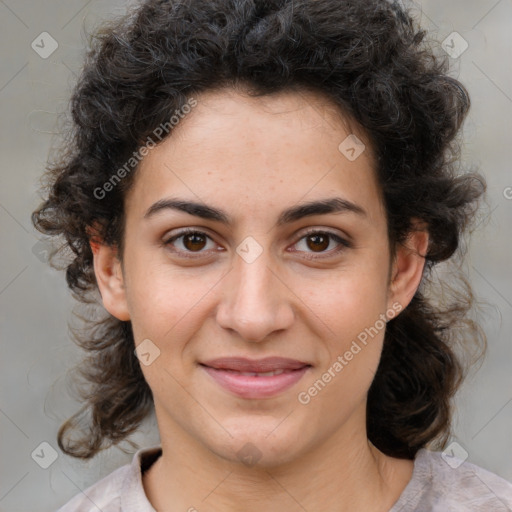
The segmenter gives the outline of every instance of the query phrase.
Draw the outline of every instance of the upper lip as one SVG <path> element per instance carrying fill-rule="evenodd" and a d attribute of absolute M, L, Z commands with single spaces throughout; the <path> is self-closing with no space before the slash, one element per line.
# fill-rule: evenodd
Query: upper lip
<path fill-rule="evenodd" d="M 243 372 L 268 372 L 282 369 L 285 370 L 293 370 L 302 368 L 306 366 L 311 366 L 310 364 L 294 359 L 278 357 L 269 357 L 257 360 L 253 360 L 241 357 L 224 357 L 206 361 L 201 363 L 202 364 L 211 368 L 233 370 Z"/>

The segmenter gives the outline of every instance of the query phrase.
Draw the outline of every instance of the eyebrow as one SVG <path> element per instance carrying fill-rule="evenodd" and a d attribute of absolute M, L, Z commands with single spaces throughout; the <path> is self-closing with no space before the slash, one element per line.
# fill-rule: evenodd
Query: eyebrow
<path fill-rule="evenodd" d="M 363 217 L 367 216 L 366 211 L 360 206 L 348 200 L 338 197 L 325 199 L 299 204 L 283 211 L 278 218 L 277 225 L 281 226 L 285 224 L 294 222 L 303 218 L 315 215 L 337 213 L 354 213 Z M 166 198 L 158 201 L 148 208 L 144 216 L 145 219 L 149 218 L 158 213 L 168 209 L 180 211 L 205 219 L 222 223 L 228 226 L 232 226 L 233 222 L 227 213 L 221 209 L 195 202 L 187 201 L 175 198 Z"/>

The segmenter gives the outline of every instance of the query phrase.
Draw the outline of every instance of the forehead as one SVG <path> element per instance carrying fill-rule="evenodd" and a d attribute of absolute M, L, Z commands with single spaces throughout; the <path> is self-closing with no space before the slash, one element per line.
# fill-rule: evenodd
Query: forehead
<path fill-rule="evenodd" d="M 287 92 L 266 96 L 254 97 L 229 89 L 205 92 L 195 96 L 197 104 L 172 130 L 170 135 L 144 157 L 137 170 L 133 186 L 127 196 L 127 209 L 136 210 L 139 217 L 156 201 L 168 196 L 178 196 L 228 209 L 232 206 L 260 216 L 268 215 L 271 209 L 297 202 L 341 195 L 353 202 L 364 203 L 371 217 L 381 215 L 380 192 L 375 177 L 372 149 L 364 132 L 326 98 L 311 92 Z"/>

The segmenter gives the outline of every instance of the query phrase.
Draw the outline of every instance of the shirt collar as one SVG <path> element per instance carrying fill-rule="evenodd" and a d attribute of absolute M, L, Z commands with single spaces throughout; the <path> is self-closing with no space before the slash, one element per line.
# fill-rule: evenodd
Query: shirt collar
<path fill-rule="evenodd" d="M 161 445 L 148 448 L 140 448 L 134 455 L 129 470 L 122 484 L 121 495 L 121 512 L 156 512 L 145 494 L 142 479 L 142 473 L 150 467 L 162 453 Z"/>

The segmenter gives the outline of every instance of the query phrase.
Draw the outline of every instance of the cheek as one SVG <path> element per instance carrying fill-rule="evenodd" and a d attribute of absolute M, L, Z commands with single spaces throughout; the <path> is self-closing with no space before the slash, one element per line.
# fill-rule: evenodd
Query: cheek
<path fill-rule="evenodd" d="M 329 402 L 338 400 L 340 396 L 349 393 L 350 397 L 357 402 L 364 394 L 370 385 L 379 363 L 386 324 L 380 315 L 385 315 L 387 308 L 387 260 L 376 258 L 368 262 L 361 258 L 357 264 L 338 273 L 331 279 L 315 289 L 314 293 L 310 293 L 307 300 L 310 309 L 316 313 L 318 325 L 322 324 L 322 334 L 325 352 L 319 356 L 320 373 L 330 371 L 325 377 L 330 382 L 319 404 L 325 400 Z"/>
<path fill-rule="evenodd" d="M 133 323 L 144 325 L 153 331 L 158 332 L 164 329 L 170 330 L 183 317 L 199 303 L 206 290 L 214 284 L 213 276 L 200 276 L 184 269 L 178 269 L 169 264 L 164 264 L 160 261 L 151 261 L 151 252 L 148 251 L 147 257 L 142 253 L 134 256 L 126 266 L 130 276 L 127 286 L 127 292 Z M 165 334 L 165 330 L 159 334 Z"/>
<path fill-rule="evenodd" d="M 374 324 L 381 314 L 386 311 L 387 301 L 387 269 L 384 261 L 382 266 L 371 265 L 348 269 L 335 275 L 330 279 L 309 291 L 306 301 L 313 311 L 317 312 L 319 317 L 334 333 L 339 334 L 344 338 L 357 335 L 361 330 Z"/>
<path fill-rule="evenodd" d="M 136 344 L 148 339 L 155 343 L 160 351 L 159 361 L 175 373 L 189 359 L 186 352 L 189 348 L 188 340 L 193 340 L 197 332 L 206 321 L 212 309 L 212 301 L 216 300 L 218 286 L 223 274 L 221 270 L 199 273 L 195 270 L 176 269 L 169 266 L 145 265 L 132 265 L 132 277 L 127 288 L 132 327 Z M 153 373 L 153 367 L 147 367 L 147 373 Z"/>
<path fill-rule="evenodd" d="M 324 340 L 325 351 L 319 361 L 318 370 L 312 378 L 302 389 L 303 394 L 299 398 L 300 404 L 309 403 L 306 407 L 309 415 L 322 419 L 329 415 L 333 418 L 331 426 L 346 421 L 348 417 L 358 406 L 365 397 L 372 382 L 380 360 L 386 325 L 385 319 L 381 315 L 386 315 L 386 280 L 374 275 L 368 275 L 368 279 L 340 279 L 337 286 L 331 285 L 315 297 L 310 298 L 316 303 L 311 309 L 319 312 L 318 317 L 330 329 Z M 327 428 L 320 420 L 317 429 Z"/>

